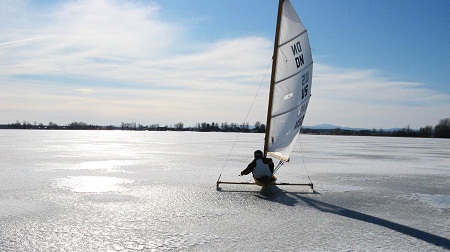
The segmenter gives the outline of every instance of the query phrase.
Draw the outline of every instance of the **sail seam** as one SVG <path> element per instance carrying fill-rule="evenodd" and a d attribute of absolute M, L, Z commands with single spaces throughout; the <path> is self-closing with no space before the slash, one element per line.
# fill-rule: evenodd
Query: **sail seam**
<path fill-rule="evenodd" d="M 301 106 L 306 102 L 308 101 L 311 95 L 309 95 L 303 102 L 289 110 L 282 113 L 276 114 L 277 115 L 272 115 L 272 117 L 270 118 L 274 118 L 288 113 L 296 109 Z"/>
<path fill-rule="evenodd" d="M 313 62 L 312 60 L 310 64 L 309 64 L 300 71 L 296 72 L 296 73 L 289 76 L 285 78 L 278 81 L 274 82 L 274 85 L 280 84 L 279 83 L 291 78 L 297 75 L 307 68 L 314 63 Z"/>
<path fill-rule="evenodd" d="M 302 35 L 308 31 L 306 30 L 305 30 L 299 34 L 291 39 L 287 41 L 282 44 L 281 44 L 277 47 L 281 47 L 284 46 L 284 45 L 289 43 Z"/>

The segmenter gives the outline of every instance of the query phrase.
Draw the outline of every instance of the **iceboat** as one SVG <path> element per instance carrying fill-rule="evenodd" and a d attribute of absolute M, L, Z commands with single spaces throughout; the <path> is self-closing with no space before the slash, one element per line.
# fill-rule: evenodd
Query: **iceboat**
<path fill-rule="evenodd" d="M 275 169 L 275 173 L 285 162 L 289 162 L 292 151 L 298 138 L 308 106 L 311 95 L 311 91 L 313 67 L 312 55 L 307 31 L 289 0 L 280 0 L 279 2 L 273 54 L 267 117 L 264 147 L 264 156 L 271 156 L 281 161 L 279 163 Z M 218 190 L 220 184 L 251 184 L 263 186 L 276 185 L 301 185 L 308 186 L 313 190 L 313 183 L 284 183 L 274 182 L 270 183 L 250 182 L 240 182 L 220 181 L 220 175 L 216 185 Z"/>

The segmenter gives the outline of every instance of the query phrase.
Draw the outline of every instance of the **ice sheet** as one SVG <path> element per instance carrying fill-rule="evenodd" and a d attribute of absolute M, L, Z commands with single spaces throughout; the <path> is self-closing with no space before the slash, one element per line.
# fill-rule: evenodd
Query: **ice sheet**
<path fill-rule="evenodd" d="M 246 185 L 222 185 L 222 191 L 216 191 L 216 181 L 221 173 L 221 180 L 252 181 L 249 177 L 238 177 L 239 173 L 251 161 L 254 149 L 262 148 L 263 135 L 223 133 L 164 132 L 97 131 L 50 131 L 0 130 L 0 227 L 0 251 L 50 251 L 54 250 L 77 251 L 165 251 L 169 250 L 182 251 L 448 251 L 450 232 L 449 184 L 450 178 L 450 140 L 430 139 L 302 135 L 290 163 L 282 167 L 277 175 L 280 182 L 309 182 L 308 175 L 318 192 L 311 195 L 306 187 L 282 186 L 263 189 Z M 235 148 L 230 151 L 236 138 Z"/>

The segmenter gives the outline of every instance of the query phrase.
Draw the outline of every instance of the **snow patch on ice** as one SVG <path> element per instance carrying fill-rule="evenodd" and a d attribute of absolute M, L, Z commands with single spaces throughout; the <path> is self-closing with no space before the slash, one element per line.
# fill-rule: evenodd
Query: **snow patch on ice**
<path fill-rule="evenodd" d="M 341 192 L 356 191 L 360 190 L 364 190 L 364 187 L 353 186 L 349 185 L 335 185 L 337 184 L 332 185 L 328 184 L 330 185 L 322 185 L 317 187 L 317 190 L 322 191 L 320 190 L 326 191 Z"/>
<path fill-rule="evenodd" d="M 15 199 L 0 199 L 0 217 L 16 216 L 29 213 L 32 213 L 43 210 L 44 208 L 41 203 L 34 201 Z"/>
<path fill-rule="evenodd" d="M 431 206 L 436 208 L 443 209 L 450 209 L 450 195 L 434 194 L 436 195 L 427 194 L 413 193 L 410 198 L 414 200 L 418 200 Z"/>
<path fill-rule="evenodd" d="M 215 208 L 217 209 L 211 209 L 206 212 L 205 216 L 210 217 L 218 217 L 223 216 L 236 215 L 240 213 L 236 210 L 232 209 L 221 209 Z"/>
<path fill-rule="evenodd" d="M 54 188 L 66 189 L 70 190 L 74 192 L 87 193 L 95 193 L 112 192 L 123 191 L 126 189 L 121 185 L 132 183 L 133 180 L 114 177 L 98 176 L 72 176 L 70 177 L 54 179 L 53 184 Z"/>
<path fill-rule="evenodd" d="M 130 195 L 115 194 L 109 193 L 99 194 L 95 193 L 97 194 L 91 194 L 85 195 L 85 197 L 86 199 L 94 202 L 105 203 L 118 202 L 131 201 L 135 199 L 135 197 Z"/>
<path fill-rule="evenodd" d="M 184 249 L 188 249 L 193 247 L 199 245 L 205 244 L 211 242 L 211 240 L 216 239 L 213 237 L 211 237 L 205 234 L 191 233 L 184 233 L 180 234 L 166 234 L 163 238 L 150 241 L 146 244 L 145 248 L 152 249 L 171 250 Z"/>
<path fill-rule="evenodd" d="M 126 172 L 126 170 L 118 170 L 117 168 L 122 166 L 126 166 L 133 165 L 135 161 L 129 160 L 108 160 L 106 161 L 89 161 L 83 162 L 73 167 L 73 169 L 82 170 L 104 170 L 108 172 Z"/>

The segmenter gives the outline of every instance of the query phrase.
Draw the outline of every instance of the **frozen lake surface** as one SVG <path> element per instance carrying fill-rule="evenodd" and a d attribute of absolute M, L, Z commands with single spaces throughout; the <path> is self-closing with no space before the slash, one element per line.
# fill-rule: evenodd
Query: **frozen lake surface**
<path fill-rule="evenodd" d="M 318 193 L 310 194 L 307 187 L 281 186 L 262 189 L 256 186 L 242 185 L 222 185 L 220 191 L 216 191 L 216 182 L 220 173 L 223 181 L 251 181 L 250 176 L 238 177 L 240 172 L 252 159 L 253 151 L 263 146 L 263 134 L 170 132 L 83 131 L 46 131 L 0 130 L 0 251 L 258 251 L 450 251 L 450 139 L 433 139 L 302 135 L 290 163 L 283 166 L 277 174 L 278 182 L 309 183 L 308 174 Z"/>

